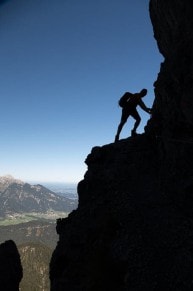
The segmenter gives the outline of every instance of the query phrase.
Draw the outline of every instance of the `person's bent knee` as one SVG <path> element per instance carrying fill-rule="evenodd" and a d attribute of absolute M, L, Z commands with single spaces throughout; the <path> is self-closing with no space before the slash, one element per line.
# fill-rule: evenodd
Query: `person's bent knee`
<path fill-rule="evenodd" d="M 141 117 L 138 117 L 136 120 L 137 123 L 140 123 L 141 121 Z"/>
<path fill-rule="evenodd" d="M 127 119 L 121 119 L 120 124 L 120 125 L 124 125 L 126 123 Z"/>

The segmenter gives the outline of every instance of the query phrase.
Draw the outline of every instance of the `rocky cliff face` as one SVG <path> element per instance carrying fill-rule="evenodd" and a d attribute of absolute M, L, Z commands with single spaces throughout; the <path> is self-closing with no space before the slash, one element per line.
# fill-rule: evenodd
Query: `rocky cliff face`
<path fill-rule="evenodd" d="M 175 3 L 171 0 L 157 1 L 152 0 L 150 3 L 150 16 L 153 24 L 154 34 L 157 41 L 158 47 L 165 59 L 161 66 L 161 68 L 158 79 L 155 83 L 155 94 L 154 113 L 150 123 L 152 128 L 156 129 L 157 132 L 163 136 L 189 138 L 193 137 L 193 114 L 193 103 L 192 99 L 193 89 L 193 53 L 193 40 L 192 42 L 193 34 L 192 30 L 193 24 L 192 11 L 190 7 L 191 1 L 184 1 L 176 0 Z"/>
<path fill-rule="evenodd" d="M 45 245 L 38 243 L 32 243 L 28 242 L 23 244 L 18 247 L 21 258 L 21 260 L 23 268 L 23 278 L 20 285 L 20 291 L 46 291 L 50 290 L 49 285 L 49 263 L 52 252 L 50 248 Z"/>
<path fill-rule="evenodd" d="M 109 290 L 124 291 L 160 290 L 185 291 L 193 290 L 193 194 L 193 113 L 193 22 L 191 6 L 191 0 L 150 0 L 150 15 L 159 49 L 165 59 L 161 66 L 160 72 L 155 83 L 155 98 L 152 117 L 145 128 L 145 134 L 116 143 L 94 148 L 86 160 L 88 167 L 84 180 L 80 182 L 78 187 L 79 201 L 79 207 L 66 219 L 57 220 L 57 231 L 59 235 L 59 242 L 53 254 L 50 266 L 51 291 L 67 291 L 105 291 Z"/>

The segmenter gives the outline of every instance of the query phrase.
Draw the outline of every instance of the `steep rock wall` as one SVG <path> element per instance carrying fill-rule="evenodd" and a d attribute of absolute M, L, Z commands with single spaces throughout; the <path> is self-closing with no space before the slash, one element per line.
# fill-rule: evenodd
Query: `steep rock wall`
<path fill-rule="evenodd" d="M 174 1 L 170 0 L 158 1 L 150 0 L 150 15 L 153 26 L 155 39 L 157 40 L 158 48 L 165 58 L 162 64 L 158 78 L 155 83 L 155 101 L 153 107 L 153 114 L 146 128 L 146 133 L 157 137 L 159 145 L 161 162 L 160 167 L 160 179 L 162 186 L 162 191 L 166 192 L 176 204 L 183 206 L 184 210 L 190 212 L 193 205 L 190 189 L 193 189 L 193 180 L 192 182 L 193 170 L 192 164 L 193 158 L 193 65 L 193 22 L 191 4 L 191 0 L 182 1 L 178 0 Z"/>
<path fill-rule="evenodd" d="M 78 184 L 79 206 L 67 219 L 60 219 L 57 223 L 57 231 L 59 235 L 59 241 L 51 259 L 50 268 L 51 291 L 105 291 L 114 290 L 118 291 L 159 290 L 186 291 L 193 290 L 193 218 L 193 170 L 192 166 L 193 158 L 193 141 L 192 136 L 193 114 L 193 87 L 192 83 L 193 53 L 193 24 L 191 12 L 191 0 L 182 1 L 162 0 L 150 0 L 150 15 L 159 49 L 165 59 L 161 66 L 157 81 L 155 83 L 155 98 L 152 117 L 145 128 L 145 134 L 100 147 L 93 148 L 86 160 L 88 168 L 83 181 Z"/>
<path fill-rule="evenodd" d="M 178 0 L 175 1 L 169 0 L 158 1 L 150 0 L 150 15 L 153 25 L 155 39 L 157 40 L 158 47 L 165 59 L 161 66 L 161 68 L 158 79 L 155 83 L 155 100 L 153 117 L 151 121 L 151 129 L 155 127 L 157 135 L 158 134 L 171 137 L 193 137 L 193 82 L 193 22 L 191 4 L 191 0 L 182 1 Z"/>

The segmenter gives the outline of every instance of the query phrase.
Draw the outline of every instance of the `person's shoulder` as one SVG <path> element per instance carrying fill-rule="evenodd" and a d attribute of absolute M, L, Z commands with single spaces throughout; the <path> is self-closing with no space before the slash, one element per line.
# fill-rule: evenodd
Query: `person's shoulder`
<path fill-rule="evenodd" d="M 125 92 L 125 94 L 127 97 L 128 98 L 133 97 L 133 93 L 129 92 Z"/>
<path fill-rule="evenodd" d="M 139 105 L 142 101 L 141 96 L 139 93 L 135 93 L 134 96 L 134 98 Z"/>
<path fill-rule="evenodd" d="M 140 94 L 138 93 L 133 93 L 132 96 L 134 98 L 140 100 L 141 98 Z"/>

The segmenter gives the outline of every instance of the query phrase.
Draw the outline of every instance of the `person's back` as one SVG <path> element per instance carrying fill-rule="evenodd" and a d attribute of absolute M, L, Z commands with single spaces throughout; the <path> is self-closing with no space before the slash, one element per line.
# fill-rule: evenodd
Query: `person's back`
<path fill-rule="evenodd" d="M 133 109 L 137 107 L 138 104 L 139 106 L 139 103 L 141 99 L 141 98 L 140 94 L 136 93 L 135 94 L 131 94 L 130 97 L 126 103 L 125 106 L 126 109 Z"/>

